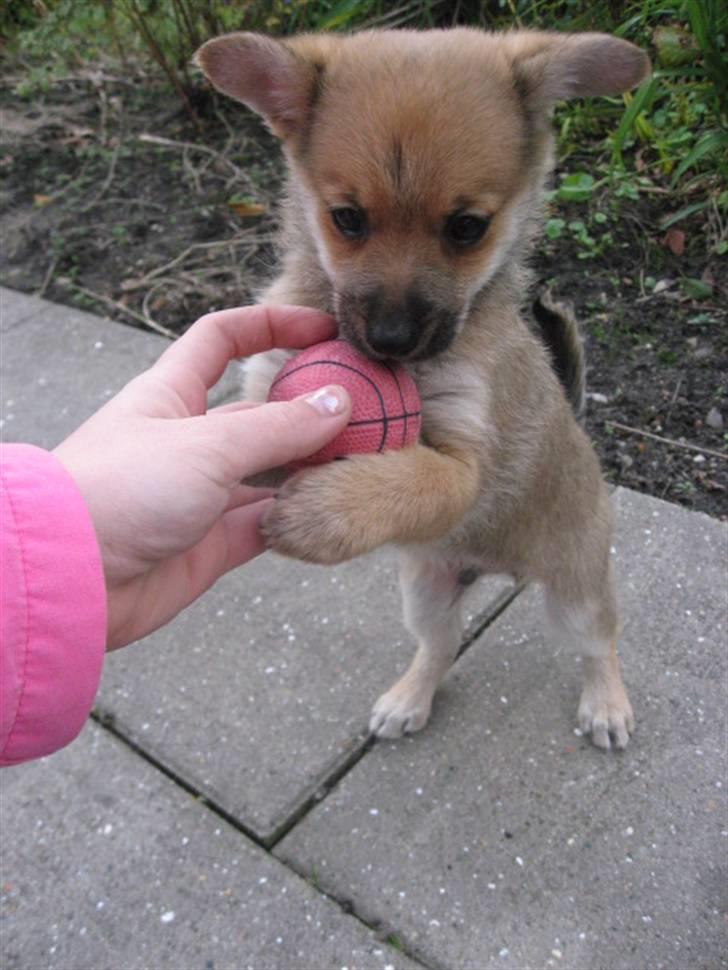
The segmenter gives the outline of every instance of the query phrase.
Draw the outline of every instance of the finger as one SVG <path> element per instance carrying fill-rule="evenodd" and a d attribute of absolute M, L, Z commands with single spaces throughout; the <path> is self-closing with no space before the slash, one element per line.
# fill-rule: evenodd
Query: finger
<path fill-rule="evenodd" d="M 276 494 L 276 489 L 265 487 L 256 487 L 245 484 L 235 485 L 231 490 L 226 507 L 227 511 L 246 505 L 250 505 L 271 497 Z"/>
<path fill-rule="evenodd" d="M 188 563 L 187 570 L 191 581 L 186 592 L 187 602 L 191 602 L 227 572 L 257 556 L 267 548 L 265 540 L 261 533 L 260 522 L 274 499 L 268 498 L 261 501 L 225 512 L 218 521 L 215 527 L 187 557 Z M 190 558 L 196 561 L 190 568 Z M 224 548 L 224 555 L 219 554 Z"/>
<path fill-rule="evenodd" d="M 264 402 L 254 401 L 236 401 L 220 405 L 207 411 L 208 414 L 233 413 L 245 410 L 249 410 L 260 406 Z"/>
<path fill-rule="evenodd" d="M 221 522 L 227 542 L 228 550 L 223 572 L 226 572 L 250 560 L 266 550 L 266 542 L 260 530 L 260 524 L 264 514 L 273 502 L 273 498 L 226 512 L 222 517 Z"/>
<path fill-rule="evenodd" d="M 205 420 L 210 422 L 204 432 L 208 443 L 216 445 L 217 454 L 223 454 L 228 462 L 227 473 L 231 481 L 235 482 L 308 456 L 319 450 L 345 428 L 351 413 L 351 399 L 342 387 L 330 386 L 309 395 L 290 401 L 269 403 L 252 410 L 228 414 L 208 415 Z"/>
<path fill-rule="evenodd" d="M 183 396 L 189 381 L 197 379 L 209 390 L 220 378 L 228 363 L 235 358 L 245 357 L 277 347 L 300 348 L 333 337 L 336 325 L 331 317 L 317 310 L 301 307 L 259 304 L 247 307 L 234 308 L 211 313 L 201 318 L 180 338 L 165 351 L 152 369 L 163 369 L 166 379 Z"/>

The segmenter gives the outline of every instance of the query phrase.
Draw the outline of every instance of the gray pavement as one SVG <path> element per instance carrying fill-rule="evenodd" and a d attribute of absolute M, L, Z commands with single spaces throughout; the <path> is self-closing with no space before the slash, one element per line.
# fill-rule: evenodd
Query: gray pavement
<path fill-rule="evenodd" d="M 726 934 L 725 832 L 725 532 L 708 518 L 620 489 L 615 496 L 620 527 L 616 544 L 624 623 L 620 651 L 639 727 L 625 755 L 606 756 L 573 732 L 580 671 L 573 655 L 550 648 L 544 637 L 541 596 L 528 589 L 482 636 L 448 676 L 431 728 L 421 736 L 377 746 L 273 851 L 303 875 L 316 869 L 322 888 L 348 897 L 367 922 L 387 920 L 425 964 L 463 968 L 547 966 L 633 968 L 720 966 Z"/>
<path fill-rule="evenodd" d="M 472 644 L 448 676 L 426 731 L 404 741 L 369 744 L 365 726 L 372 701 L 408 663 L 411 648 L 400 621 L 393 556 L 387 550 L 335 569 L 318 569 L 266 555 L 229 577 L 165 630 L 107 659 L 95 717 L 68 750 L 0 775 L 2 820 L 0 964 L 3 970 L 184 968 L 479 967 L 648 968 L 726 967 L 728 819 L 726 815 L 726 525 L 701 515 L 621 489 L 614 496 L 620 526 L 615 546 L 624 628 L 620 649 L 639 728 L 623 755 L 603 755 L 574 732 L 579 663 L 547 640 L 538 591 L 526 590 L 500 612 L 512 589 L 499 579 L 474 587 L 468 603 Z M 160 353 L 166 341 L 97 317 L 0 289 L 2 436 L 50 447 Z M 224 401 L 236 392 L 233 368 L 214 395 Z"/>

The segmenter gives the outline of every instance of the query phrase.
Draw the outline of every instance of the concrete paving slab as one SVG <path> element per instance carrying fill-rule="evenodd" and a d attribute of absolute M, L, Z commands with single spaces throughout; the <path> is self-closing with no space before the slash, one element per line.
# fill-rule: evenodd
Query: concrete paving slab
<path fill-rule="evenodd" d="M 405 667 L 412 649 L 401 622 L 394 558 L 386 550 L 379 554 L 329 570 L 288 561 L 267 554 L 225 579 L 182 616 L 144 642 L 108 656 L 98 703 L 105 716 L 112 716 L 117 727 L 266 842 L 272 842 L 326 782 L 362 751 L 371 704 Z M 498 584 L 482 590 L 478 604 L 483 605 L 502 587 Z"/>
<path fill-rule="evenodd" d="M 64 328 L 73 327 L 82 321 L 91 326 L 101 324 L 121 327 L 124 332 L 134 332 L 157 341 L 161 351 L 167 341 L 157 335 L 143 331 L 111 319 L 83 311 L 74 307 L 53 303 L 36 296 L 0 286 L 0 334 L 5 334 L 19 325 L 40 316 L 45 318 L 48 331 L 57 330 L 62 336 Z"/>
<path fill-rule="evenodd" d="M 540 594 L 529 589 L 496 621 L 453 669 L 426 732 L 398 743 L 379 743 L 274 850 L 301 873 L 316 872 L 320 886 L 335 896 L 351 900 L 356 914 L 388 924 L 409 951 L 426 963 L 465 970 L 495 967 L 642 968 L 728 967 L 726 940 L 726 649 L 726 526 L 711 519 L 622 489 L 615 496 L 619 517 L 617 555 L 624 627 L 620 649 L 639 728 L 624 754 L 603 754 L 574 732 L 580 667 L 573 657 L 544 642 Z"/>
<path fill-rule="evenodd" d="M 0 333 L 4 333 L 19 323 L 39 312 L 44 307 L 44 301 L 32 295 L 23 293 L 4 287 L 0 287 Z"/>
<path fill-rule="evenodd" d="M 313 888 L 96 725 L 90 724 L 72 746 L 48 759 L 4 771 L 2 778 L 2 965 L 5 970 L 108 970 L 163 970 L 205 970 L 315 967 L 414 970 L 418 966 Z"/>
<path fill-rule="evenodd" d="M 155 362 L 167 345 L 166 339 L 125 325 L 0 287 L 3 315 L 10 323 L 2 338 L 2 353 L 0 357 L 0 398 L 3 438 L 7 441 L 22 441 L 52 448 L 117 392 L 132 378 Z M 236 364 L 231 366 L 210 396 L 210 407 L 230 398 L 237 383 Z"/>
<path fill-rule="evenodd" d="M 1 379 L 4 440 L 26 442 L 50 448 L 57 444 L 111 397 L 129 380 L 156 360 L 166 345 L 166 341 L 111 321 L 28 297 L 23 297 L 31 314 L 21 319 L 2 338 L 2 364 Z"/>

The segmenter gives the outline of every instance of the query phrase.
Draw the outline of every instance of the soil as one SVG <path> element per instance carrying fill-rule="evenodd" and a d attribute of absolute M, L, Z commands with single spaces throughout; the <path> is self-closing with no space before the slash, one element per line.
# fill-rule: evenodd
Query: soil
<path fill-rule="evenodd" d="M 283 179 L 280 151 L 266 130 L 243 109 L 202 93 L 196 106 L 203 121 L 196 128 L 169 93 L 150 81 L 93 72 L 64 80 L 30 98 L 19 98 L 10 82 L 1 90 L 0 195 L 0 278 L 5 285 L 108 315 L 113 321 L 175 334 L 210 309 L 250 302 L 262 281 L 274 271 L 275 202 Z M 560 299 L 572 302 L 584 332 L 589 365 L 587 425 L 610 481 L 728 519 L 728 361 L 726 260 L 710 256 L 710 233 L 701 216 L 678 223 L 681 236 L 666 239 L 658 222 L 685 203 L 657 194 L 618 205 L 606 195 L 590 204 L 561 205 L 551 213 L 566 222 L 559 239 L 543 241 L 534 256 L 535 275 Z M 569 159 L 568 170 L 589 170 L 591 156 Z M 568 223 L 585 221 L 590 242 Z M 604 222 L 588 221 L 596 210 Z"/>

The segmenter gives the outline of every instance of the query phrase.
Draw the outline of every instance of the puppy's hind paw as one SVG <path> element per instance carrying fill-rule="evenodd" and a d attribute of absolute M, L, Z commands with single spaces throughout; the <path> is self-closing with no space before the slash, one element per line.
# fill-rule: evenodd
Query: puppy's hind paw
<path fill-rule="evenodd" d="M 399 738 L 405 734 L 417 732 L 424 727 L 429 717 L 432 699 L 432 694 L 428 692 L 422 693 L 408 689 L 399 682 L 377 700 L 372 711 L 369 726 L 370 733 L 382 738 Z"/>
<path fill-rule="evenodd" d="M 611 695 L 607 692 L 586 687 L 582 695 L 578 713 L 579 727 L 584 734 L 590 734 L 594 745 L 606 751 L 613 747 L 621 751 L 626 747 L 635 727 L 635 720 L 630 703 L 623 689 Z"/>

